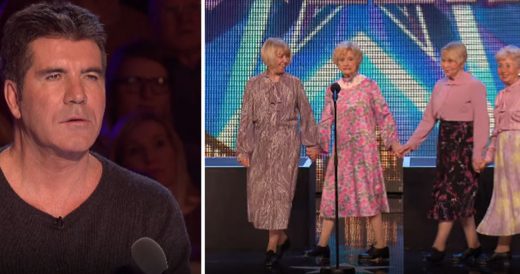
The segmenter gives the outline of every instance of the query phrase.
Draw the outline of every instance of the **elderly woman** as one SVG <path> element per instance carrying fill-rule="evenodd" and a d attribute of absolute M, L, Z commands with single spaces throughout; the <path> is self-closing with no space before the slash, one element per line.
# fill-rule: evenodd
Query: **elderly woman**
<path fill-rule="evenodd" d="M 520 115 L 520 49 L 515 46 L 506 46 L 498 51 L 496 57 L 498 64 L 498 74 L 501 80 L 506 86 L 503 90 L 499 92 L 496 99 L 494 112 L 495 126 L 491 137 L 491 141 L 486 154 L 486 162 L 495 161 L 493 190 L 492 198 L 486 213 L 477 230 L 481 234 L 499 237 L 497 246 L 492 256 L 481 260 L 482 263 L 503 263 L 511 260 L 510 246 L 513 235 L 520 233 L 520 160 Z"/>
<path fill-rule="evenodd" d="M 248 80 L 244 93 L 241 116 L 237 142 L 237 159 L 243 166 L 248 167 L 247 178 L 247 189 L 248 219 L 256 229 L 269 230 L 269 239 L 265 261 L 265 266 L 273 266 L 289 246 L 288 237 L 284 231 L 288 225 L 296 183 L 301 143 L 307 147 L 307 153 L 313 160 L 318 156 L 317 141 L 317 131 L 311 108 L 301 83 L 299 79 L 285 72 L 286 68 L 291 60 L 291 53 L 289 48 L 283 40 L 275 38 L 268 38 L 261 48 L 261 58 L 268 68 L 265 72 Z"/>
<path fill-rule="evenodd" d="M 338 197 L 339 205 L 339 217 L 367 217 L 375 234 L 376 242 L 366 253 L 360 255 L 360 260 L 375 260 L 388 259 L 389 251 L 385 240 L 381 212 L 389 212 L 388 203 L 379 156 L 376 128 L 379 128 L 384 145 L 391 148 L 395 153 L 400 148 L 395 123 L 384 98 L 376 82 L 358 73 L 359 67 L 362 60 L 362 53 L 358 46 L 351 42 L 341 42 L 335 49 L 333 53 L 333 61 L 344 76 L 336 82 L 342 87 L 337 100 L 338 113 L 337 118 Z M 328 240 L 334 226 L 335 208 L 335 178 L 333 159 L 328 164 L 323 188 L 320 211 L 323 218 L 321 234 L 319 241 L 316 247 L 306 252 L 306 256 L 317 257 L 321 260 L 321 264 L 328 264 L 330 256 Z M 325 95 L 325 104 L 319 126 L 321 151 L 327 153 L 329 149 L 329 144 L 334 114 L 332 93 L 329 87 Z"/>
<path fill-rule="evenodd" d="M 426 138 L 434 126 L 437 120 L 440 120 L 439 133 L 437 148 L 436 174 L 433 186 L 433 208 L 428 212 L 428 217 L 438 221 L 438 227 L 437 234 L 430 253 L 426 257 L 427 261 L 434 263 L 440 263 L 445 256 L 446 242 L 455 221 L 459 220 L 465 233 L 468 249 L 461 253 L 452 256 L 452 262 L 461 262 L 478 257 L 481 253 L 481 247 L 476 233 L 474 216 L 475 212 L 474 202 L 478 188 L 478 174 L 484 161 L 482 153 L 489 133 L 489 116 L 487 112 L 486 90 L 484 85 L 469 73 L 464 71 L 467 54 L 465 45 L 459 42 L 451 42 L 441 49 L 441 66 L 445 76 L 436 83 L 429 102 L 424 112 L 422 120 L 417 128 L 406 144 L 402 148 L 401 153 L 405 154 L 417 148 Z"/>

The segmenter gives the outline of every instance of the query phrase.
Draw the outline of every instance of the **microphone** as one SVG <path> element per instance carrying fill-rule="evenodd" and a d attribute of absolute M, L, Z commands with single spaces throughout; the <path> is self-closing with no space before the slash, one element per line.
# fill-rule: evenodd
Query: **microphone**
<path fill-rule="evenodd" d="M 333 100 L 336 101 L 339 93 L 341 89 L 340 85 L 336 82 L 334 83 L 330 86 L 331 92 L 332 90 Z"/>
<path fill-rule="evenodd" d="M 134 242 L 131 247 L 131 253 L 132 257 L 141 270 L 146 274 L 162 274 L 168 269 L 168 265 L 165 253 L 161 247 L 157 242 L 152 239 L 148 237 L 142 237 Z"/>

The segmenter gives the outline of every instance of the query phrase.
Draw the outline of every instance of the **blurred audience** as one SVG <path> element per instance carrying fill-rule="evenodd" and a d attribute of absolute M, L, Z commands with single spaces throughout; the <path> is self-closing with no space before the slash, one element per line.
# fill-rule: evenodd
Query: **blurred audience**
<path fill-rule="evenodd" d="M 181 113 L 174 113 L 175 104 L 176 100 L 186 100 L 175 96 L 171 80 L 184 76 L 180 74 L 173 74 L 168 68 L 164 52 L 152 42 L 137 41 L 124 46 L 116 50 L 109 60 L 107 76 L 107 110 L 106 123 L 101 134 L 106 136 L 112 126 L 120 117 L 136 111 L 152 112 L 172 125 L 180 135 L 186 150 L 185 156 L 188 161 L 188 171 L 198 187 L 200 180 L 200 98 L 196 105 L 191 104 L 187 101 L 178 104 L 190 106 Z M 106 151 L 107 142 L 100 138 L 96 149 L 101 152 Z M 185 127 L 179 127 L 179 121 L 190 125 L 192 133 Z M 195 84 L 201 86 L 198 78 Z M 187 138 L 182 138 L 182 133 L 186 134 Z M 183 117 L 177 119 L 173 117 Z"/>
<path fill-rule="evenodd" d="M 113 0 L 68 0 L 73 3 L 88 9 L 98 16 L 103 23 L 108 34 L 109 34 L 107 42 L 107 52 L 109 55 L 116 49 L 127 43 L 138 40 L 149 39 L 150 38 L 150 27 L 148 23 L 146 5 L 144 8 L 129 1 Z M 141 0 L 141 2 L 146 2 L 146 0 Z"/>
<path fill-rule="evenodd" d="M 153 35 L 170 56 L 177 60 L 181 64 L 192 69 L 196 69 L 200 67 L 201 55 L 201 5 L 199 0 L 150 0 L 148 10 L 149 19 L 152 29 Z M 200 69 L 198 74 L 200 75 Z"/>
<path fill-rule="evenodd" d="M 199 190 L 190 182 L 190 177 L 187 171 L 182 142 L 177 134 L 171 126 L 169 122 L 152 113 L 138 112 L 121 117 L 116 124 L 111 135 L 113 160 L 119 164 L 127 168 L 156 180 L 169 189 L 178 201 L 185 218 L 186 225 L 192 244 L 192 261 L 200 263 L 201 225 L 201 202 Z"/>
<path fill-rule="evenodd" d="M 177 120 L 175 126 L 186 147 L 190 173 L 195 181 L 200 181 L 200 166 L 201 130 L 200 124 L 201 116 L 200 111 L 201 105 L 201 3 L 197 0 L 149 0 L 148 10 L 149 20 L 152 29 L 153 37 L 163 50 L 167 58 L 167 67 L 172 76 L 173 102 L 172 106 L 174 117 L 184 117 Z"/>

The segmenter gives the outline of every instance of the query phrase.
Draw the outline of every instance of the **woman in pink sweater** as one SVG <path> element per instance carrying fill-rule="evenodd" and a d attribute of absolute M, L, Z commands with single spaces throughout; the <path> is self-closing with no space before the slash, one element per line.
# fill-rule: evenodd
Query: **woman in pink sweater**
<path fill-rule="evenodd" d="M 511 256 L 510 248 L 513 235 L 520 234 L 520 161 L 520 116 L 520 49 L 515 46 L 506 46 L 497 52 L 496 56 L 499 77 L 506 87 L 498 93 L 495 103 L 494 116 L 495 124 L 489 147 L 486 154 L 486 163 L 494 160 L 495 166 L 492 198 L 486 213 L 477 230 L 481 234 L 499 237 L 495 252 L 489 257 L 479 261 L 483 264 L 502 264 L 509 263 Z"/>
<path fill-rule="evenodd" d="M 461 42 L 451 42 L 441 49 L 441 66 L 446 76 L 436 83 L 429 102 L 426 108 L 421 122 L 406 144 L 402 146 L 401 153 L 405 154 L 415 149 L 424 141 L 439 119 L 440 121 L 437 149 L 436 176 L 433 186 L 433 205 L 427 216 L 438 221 L 438 231 L 430 253 L 426 257 L 427 261 L 434 263 L 441 262 L 445 255 L 446 242 L 455 221 L 459 220 L 463 228 L 468 246 L 467 250 L 452 257 L 453 262 L 459 262 L 477 258 L 481 253 L 480 243 L 478 239 L 474 217 L 475 212 L 474 203 L 478 187 L 478 174 L 484 161 L 482 154 L 489 132 L 489 117 L 487 110 L 486 90 L 484 85 L 469 73 L 463 70 L 467 55 L 466 48 Z"/>

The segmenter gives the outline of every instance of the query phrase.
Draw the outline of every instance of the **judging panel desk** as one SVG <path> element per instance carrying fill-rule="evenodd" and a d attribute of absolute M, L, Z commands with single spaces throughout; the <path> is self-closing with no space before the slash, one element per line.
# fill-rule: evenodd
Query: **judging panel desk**
<path fill-rule="evenodd" d="M 243 250 L 264 250 L 267 244 L 268 236 L 267 231 L 254 229 L 247 219 L 246 184 L 246 175 L 247 169 L 239 165 L 234 157 L 229 158 L 205 158 L 205 250 L 210 251 Z M 288 230 L 293 248 L 302 249 L 313 245 L 315 240 L 316 222 L 315 166 L 309 158 L 303 156 L 300 160 L 297 183 Z"/>
<path fill-rule="evenodd" d="M 437 221 L 427 218 L 427 213 L 432 205 L 432 187 L 435 176 L 435 163 L 436 159 L 431 157 L 405 157 L 403 161 L 403 178 L 404 190 L 403 194 L 404 220 L 403 224 L 404 228 L 404 246 L 406 250 L 429 250 L 434 242 L 437 229 Z M 479 189 L 477 193 L 475 204 L 476 211 L 475 220 L 477 225 L 481 221 L 485 214 L 491 198 L 493 187 L 493 167 L 488 167 L 479 175 Z M 460 222 L 456 221 L 454 225 L 447 243 L 447 252 L 460 251 L 467 248 L 465 237 Z M 494 250 L 497 238 L 478 234 L 483 247 L 487 250 Z M 520 246 L 520 239 L 514 236 L 513 248 Z"/>

